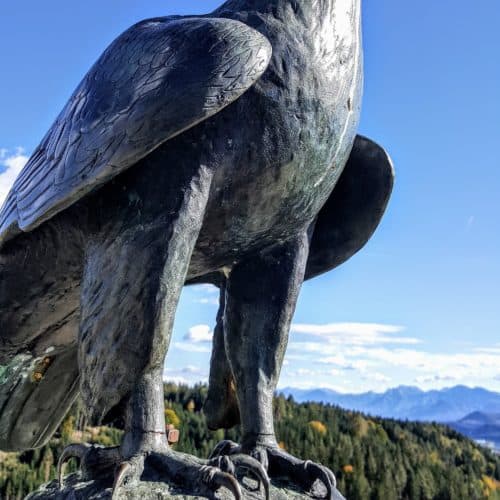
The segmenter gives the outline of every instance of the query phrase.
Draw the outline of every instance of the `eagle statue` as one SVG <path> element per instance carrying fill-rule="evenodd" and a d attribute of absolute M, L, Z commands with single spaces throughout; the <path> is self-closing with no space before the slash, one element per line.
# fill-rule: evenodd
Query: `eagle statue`
<path fill-rule="evenodd" d="M 112 42 L 85 76 L 13 184 L 0 212 L 0 449 L 15 451 L 41 447 L 53 434 L 76 398 L 80 397 L 89 421 L 97 423 L 120 416 L 125 429 L 120 446 L 109 448 L 73 443 L 63 451 L 59 471 L 68 459 L 77 456 L 86 479 L 109 476 L 116 499 L 121 489 L 153 470 L 165 480 L 206 495 L 227 487 L 238 500 L 242 495 L 239 470 L 257 479 L 267 498 L 272 477 L 286 477 L 307 492 L 319 479 L 328 498 L 337 498 L 334 475 L 326 466 L 293 456 L 278 447 L 273 425 L 272 402 L 284 356 L 292 318 L 302 282 L 340 265 L 364 245 L 378 225 L 391 194 L 394 176 L 390 158 L 379 145 L 357 134 L 362 90 L 361 0 L 230 0 L 208 15 L 158 17 L 135 24 Z M 242 442 L 222 441 L 206 460 L 172 450 L 166 436 L 162 374 L 178 300 L 184 284 L 211 283 L 220 288 L 220 304 L 214 338 L 206 412 L 210 428 L 226 428 L 241 422 Z"/>

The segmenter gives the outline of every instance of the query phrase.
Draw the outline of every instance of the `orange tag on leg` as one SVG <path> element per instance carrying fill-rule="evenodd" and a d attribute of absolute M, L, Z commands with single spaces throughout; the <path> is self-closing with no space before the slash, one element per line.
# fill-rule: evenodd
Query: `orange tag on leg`
<path fill-rule="evenodd" d="M 179 430 L 174 428 L 173 424 L 168 424 L 166 428 L 167 440 L 169 444 L 173 444 L 178 442 L 179 440 Z"/>

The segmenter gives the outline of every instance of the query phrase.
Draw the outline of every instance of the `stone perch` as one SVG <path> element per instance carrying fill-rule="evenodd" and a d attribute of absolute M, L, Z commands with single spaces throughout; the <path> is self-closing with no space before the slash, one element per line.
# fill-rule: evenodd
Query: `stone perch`
<path fill-rule="evenodd" d="M 110 484 L 102 481 L 95 481 L 83 482 L 80 474 L 71 474 L 65 478 L 65 487 L 60 489 L 57 481 L 53 481 L 43 486 L 36 492 L 28 496 L 25 500 L 107 500 L 111 498 L 112 489 Z M 202 500 L 208 498 L 222 500 L 233 500 L 233 495 L 229 490 L 222 488 L 208 496 L 197 496 L 190 492 L 178 487 L 171 486 L 163 482 L 142 481 L 132 488 L 122 488 L 118 497 L 122 500 Z M 317 497 L 299 491 L 290 484 L 273 482 L 270 487 L 270 500 L 305 500 Z M 258 500 L 262 497 L 259 492 L 242 487 L 242 500 Z M 333 489 L 333 500 L 345 500 L 343 496 L 337 491 Z M 325 489 L 318 485 L 317 491 L 318 497 L 323 497 L 326 493 Z M 255 481 L 253 485 L 248 484 L 248 487 L 255 487 Z"/>

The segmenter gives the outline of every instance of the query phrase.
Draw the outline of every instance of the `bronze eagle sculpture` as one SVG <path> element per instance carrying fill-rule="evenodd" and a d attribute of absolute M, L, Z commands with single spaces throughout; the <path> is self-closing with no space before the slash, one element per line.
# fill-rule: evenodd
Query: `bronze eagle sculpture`
<path fill-rule="evenodd" d="M 90 419 L 96 423 L 121 414 L 125 430 L 120 447 L 112 448 L 70 444 L 61 457 L 61 465 L 73 455 L 79 458 L 86 478 L 115 474 L 113 493 L 155 468 L 168 481 L 184 484 L 199 492 L 213 492 L 224 485 L 239 499 L 243 492 L 234 474 L 241 467 L 258 478 L 268 496 L 269 477 L 286 476 L 307 491 L 319 479 L 331 499 L 336 495 L 334 474 L 326 467 L 288 454 L 278 447 L 273 426 L 272 401 L 284 357 L 290 325 L 302 282 L 341 264 L 363 246 L 377 226 L 385 210 L 393 185 L 392 161 L 379 145 L 356 134 L 362 91 L 361 0 L 229 0 L 209 15 L 160 17 L 139 22 L 117 38 L 90 69 L 18 177 L 0 210 L 0 450 L 22 450 L 42 446 L 52 435 L 78 394 Z M 165 431 L 162 373 L 179 295 L 184 284 L 213 283 L 221 289 L 206 411 L 210 428 L 229 427 L 241 421 L 242 443 L 222 442 L 206 461 L 173 451 L 168 444 Z"/>

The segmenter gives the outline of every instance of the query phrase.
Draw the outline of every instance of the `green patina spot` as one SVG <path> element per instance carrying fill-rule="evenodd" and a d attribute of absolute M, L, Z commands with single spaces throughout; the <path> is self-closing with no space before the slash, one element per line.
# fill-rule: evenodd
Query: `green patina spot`
<path fill-rule="evenodd" d="M 17 379 L 22 376 L 29 373 L 32 367 L 34 358 L 30 355 L 24 354 L 19 354 L 13 358 L 11 362 L 7 365 L 0 365 L 0 386 L 8 382 L 12 382 L 13 378 Z"/>

